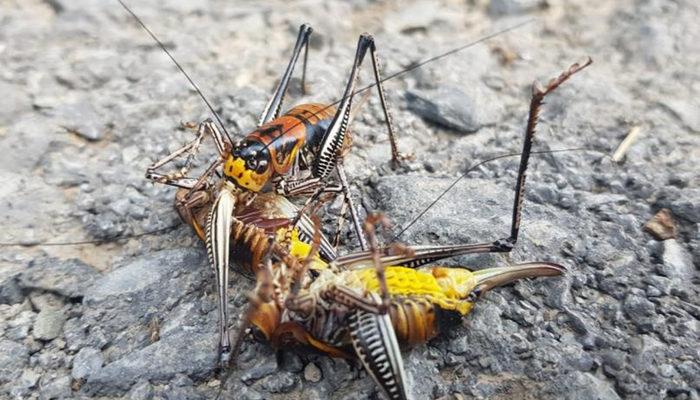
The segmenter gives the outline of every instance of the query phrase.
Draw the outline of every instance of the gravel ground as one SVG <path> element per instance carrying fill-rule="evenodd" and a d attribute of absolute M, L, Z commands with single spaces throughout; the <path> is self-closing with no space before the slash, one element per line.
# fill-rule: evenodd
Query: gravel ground
<path fill-rule="evenodd" d="M 435 340 L 404 353 L 414 398 L 573 399 L 700 399 L 700 303 L 698 299 L 700 248 L 700 29 L 700 3 L 693 0 L 582 0 L 361 1 L 356 4 L 315 1 L 163 1 L 151 3 L 132 1 L 132 7 L 161 38 L 217 106 L 232 131 L 243 134 L 251 128 L 288 59 L 299 23 L 308 22 L 315 28 L 310 55 L 310 95 L 302 98 L 296 82 L 287 102 L 331 101 L 341 94 L 360 32 L 374 33 L 386 74 L 529 18 L 525 26 L 385 83 L 403 151 L 415 154 L 415 160 L 402 170 L 391 171 L 377 98 L 373 98 L 354 124 L 355 146 L 347 161 L 356 192 L 368 209 L 385 211 L 398 227 L 404 225 L 457 176 L 478 160 L 520 150 L 531 81 L 548 79 L 589 54 L 595 62 L 547 99 L 535 149 L 589 148 L 539 156 L 532 159 L 520 242 L 510 257 L 480 256 L 453 261 L 477 267 L 535 260 L 557 261 L 571 270 L 564 278 L 523 282 L 489 293 L 461 324 Z M 187 227 L 100 245 L 43 246 L 38 243 L 105 239 L 176 226 L 173 189 L 145 182 L 144 167 L 186 141 L 191 133 L 177 128 L 181 121 L 198 121 L 209 116 L 203 104 L 169 60 L 116 2 L 97 0 L 3 0 L 0 6 L 0 199 L 2 203 L 0 243 L 21 242 L 25 247 L 3 245 L 0 257 L 0 398 L 72 398 L 192 399 L 214 397 L 223 385 L 216 371 L 216 313 L 212 279 L 203 248 Z M 357 364 L 300 350 L 279 352 L 250 338 L 222 390 L 227 399 L 358 399 L 378 396 L 372 382 Z M 517 159 L 510 157 L 478 167 L 400 239 L 408 243 L 447 243 L 497 239 L 507 232 Z M 676 232 L 663 241 L 644 231 L 642 226 L 663 207 L 671 211 Z M 231 306 L 240 311 L 252 283 L 236 273 Z M 619 163 L 609 157 L 634 126 L 640 134 Z"/>

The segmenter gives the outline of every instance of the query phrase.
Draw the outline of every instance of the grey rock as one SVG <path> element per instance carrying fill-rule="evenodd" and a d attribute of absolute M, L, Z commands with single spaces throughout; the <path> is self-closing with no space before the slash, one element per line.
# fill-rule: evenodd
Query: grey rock
<path fill-rule="evenodd" d="M 16 381 L 11 384 L 10 391 L 10 395 L 16 397 L 27 397 L 37 386 L 39 380 L 41 376 L 41 374 L 35 370 L 31 369 L 26 369 Z"/>
<path fill-rule="evenodd" d="M 170 332 L 181 333 L 183 329 L 201 329 L 201 324 L 210 322 L 213 330 L 213 321 L 205 316 L 183 312 L 192 307 L 182 298 L 186 296 L 191 299 L 198 297 L 192 292 L 202 287 L 203 283 L 209 279 L 210 270 L 205 267 L 206 261 L 203 251 L 198 250 L 183 248 L 152 253 L 135 259 L 129 264 L 116 269 L 98 280 L 86 292 L 83 301 L 85 307 L 81 321 L 83 325 L 91 326 L 90 331 L 86 336 L 92 347 L 101 348 L 111 341 L 110 358 L 116 359 L 121 358 L 149 344 L 148 333 L 148 326 L 154 316 L 168 315 L 175 306 L 183 301 L 182 310 L 174 309 L 173 320 L 179 319 L 181 321 L 171 326 L 167 321 L 163 323 L 162 339 Z"/>
<path fill-rule="evenodd" d="M 154 395 L 154 390 L 153 386 L 147 380 L 143 379 L 137 382 L 131 389 L 128 393 L 127 397 L 132 400 L 149 400 L 153 399 Z"/>
<path fill-rule="evenodd" d="M 491 0 L 489 3 L 488 10 L 490 14 L 495 16 L 516 15 L 534 11 L 547 5 L 546 2 L 542 0 Z"/>
<path fill-rule="evenodd" d="M 65 353 L 59 349 L 53 346 L 53 343 L 49 344 L 46 344 L 42 350 L 33 354 L 30 359 L 30 365 L 40 367 L 46 370 L 56 370 L 60 368 L 67 367 L 69 363 L 69 360 Z"/>
<path fill-rule="evenodd" d="M 21 374 L 22 369 L 28 364 L 29 358 L 29 349 L 24 345 L 10 340 L 0 339 L 0 383 L 6 383 L 10 381 Z"/>
<path fill-rule="evenodd" d="M 432 2 L 424 1 L 420 1 L 412 4 L 408 4 L 386 18 L 385 27 L 388 31 L 395 32 L 402 32 L 409 33 L 429 29 L 431 25 L 436 19 L 440 18 L 441 10 L 439 6 Z"/>
<path fill-rule="evenodd" d="M 38 314 L 33 327 L 33 331 L 32 335 L 36 339 L 48 341 L 54 339 L 60 335 L 62 331 L 63 325 L 66 320 L 65 314 L 59 310 L 43 310 Z"/>
<path fill-rule="evenodd" d="M 663 271 L 666 276 L 677 279 L 682 282 L 687 282 L 691 281 L 695 271 L 693 264 L 692 256 L 690 254 L 676 239 L 669 239 L 664 241 L 663 242 Z"/>
<path fill-rule="evenodd" d="M 58 310 L 62 309 L 65 305 L 65 299 L 59 295 L 54 294 L 50 292 L 34 291 L 29 295 L 29 299 L 33 307 L 34 308 L 40 311 L 47 310 Z"/>
<path fill-rule="evenodd" d="M 641 294 L 635 293 L 630 293 L 625 297 L 624 304 L 624 310 L 631 319 L 638 320 L 655 315 L 655 308 L 654 304 Z"/>
<path fill-rule="evenodd" d="M 15 304 L 20 303 L 24 300 L 24 296 L 18 283 L 17 278 L 20 272 L 20 268 L 5 268 L 0 274 L 0 304 Z"/>
<path fill-rule="evenodd" d="M 620 396 L 616 392 L 613 386 L 608 382 L 589 373 L 573 372 L 567 379 L 566 390 L 568 399 L 579 400 L 587 400 L 591 399 L 602 400 L 619 400 Z"/>
<path fill-rule="evenodd" d="M 48 400 L 53 399 L 61 399 L 68 398 L 72 397 L 71 386 L 71 378 L 68 376 L 64 376 L 59 378 L 54 379 L 47 383 L 41 385 L 40 393 L 41 397 Z"/>
<path fill-rule="evenodd" d="M 235 398 L 245 400 L 262 400 L 266 398 L 260 391 L 253 388 L 251 388 L 240 382 L 236 382 L 236 384 L 232 385 L 224 394 L 231 398 Z"/>
<path fill-rule="evenodd" d="M 89 377 L 86 386 L 93 392 L 107 395 L 126 392 L 139 378 L 151 381 L 168 381 L 172 379 L 178 374 L 183 374 L 195 378 L 201 378 L 212 372 L 216 365 L 217 358 L 216 345 L 216 336 L 211 332 L 201 333 L 194 331 L 183 331 L 163 338 L 159 341 L 144 348 L 133 352 L 120 359 L 106 365 L 97 371 Z"/>
<path fill-rule="evenodd" d="M 175 386 L 180 387 L 192 386 L 193 382 L 190 378 L 185 375 L 181 374 L 176 374 L 175 378 L 171 381 L 171 384 Z"/>
<path fill-rule="evenodd" d="M 13 319 L 9 322 L 7 332 L 6 330 L 5 336 L 9 339 L 17 341 L 20 341 L 24 339 L 29 335 L 29 331 L 35 321 L 36 315 L 34 312 L 26 310 L 21 312 Z"/>
<path fill-rule="evenodd" d="M 484 89 L 472 91 L 468 94 L 455 87 L 442 87 L 433 91 L 407 91 L 405 95 L 409 109 L 426 120 L 460 133 L 474 133 L 484 126 L 496 124 L 501 113 L 497 102 L 491 102 L 489 93 Z"/>
<path fill-rule="evenodd" d="M 684 125 L 694 132 L 700 132 L 700 117 L 697 112 L 697 110 L 700 106 L 700 104 L 692 103 L 694 99 L 690 101 L 682 101 L 679 99 L 667 99 L 663 101 L 663 105 L 669 109 L 675 116 L 681 120 Z"/>
<path fill-rule="evenodd" d="M 314 382 L 314 383 L 318 382 L 323 378 L 322 373 L 320 369 L 313 363 L 308 363 L 304 369 L 304 377 L 307 381 Z"/>
<path fill-rule="evenodd" d="M 298 374 L 284 371 L 277 374 L 268 376 L 262 380 L 261 387 L 268 392 L 273 393 L 287 393 L 293 390 L 297 384 L 298 380 Z"/>
<path fill-rule="evenodd" d="M 290 372 L 299 373 L 303 371 L 304 367 L 304 363 L 301 358 L 296 352 L 290 351 L 283 351 L 278 357 L 278 363 L 279 367 L 285 370 Z"/>
<path fill-rule="evenodd" d="M 95 141 L 103 138 L 105 131 L 105 121 L 102 120 L 100 115 L 91 102 L 85 101 L 77 101 L 79 102 L 61 104 L 52 111 L 52 114 L 61 120 L 61 124 L 65 129 L 82 137 L 88 140 Z"/>
<path fill-rule="evenodd" d="M 659 195 L 657 201 L 657 205 L 670 209 L 674 216 L 687 220 L 694 223 L 700 223 L 700 204 L 697 200 L 700 196 L 700 189 L 692 187 L 681 189 L 670 187 L 666 187 Z"/>
<path fill-rule="evenodd" d="M 97 349 L 88 347 L 83 347 L 75 356 L 73 359 L 71 375 L 74 379 L 88 379 L 100 369 L 102 368 L 103 363 L 103 359 L 101 351 Z"/>
<path fill-rule="evenodd" d="M 64 324 L 64 339 L 66 342 L 66 349 L 71 352 L 76 352 L 87 343 L 87 336 L 88 326 L 82 324 L 79 318 L 69 318 Z"/>
<path fill-rule="evenodd" d="M 6 95 L 0 97 L 0 126 L 8 125 L 10 121 L 11 121 L 19 115 L 31 110 L 31 99 L 24 87 L 20 85 L 16 85 L 0 80 L 0 93 L 4 93 Z"/>
<path fill-rule="evenodd" d="M 241 381 L 249 385 L 259 380 L 272 374 L 277 370 L 277 366 L 275 360 L 266 359 L 262 359 L 252 367 L 248 369 L 243 373 L 241 377 Z"/>
<path fill-rule="evenodd" d="M 37 164 L 41 162 L 41 157 L 27 157 L 24 150 L 28 148 L 32 149 L 33 154 L 42 155 L 45 153 L 51 141 L 47 139 L 47 132 L 53 133 L 59 130 L 49 119 L 39 116 L 34 113 L 25 113 L 14 120 L 8 128 L 13 134 L 3 141 L 3 148 L 5 151 L 0 161 L 0 169 L 8 171 L 16 171 L 20 169 L 35 168 Z M 11 183 L 10 179 L 4 182 Z M 0 127 L 5 125 L 0 123 Z"/>
<path fill-rule="evenodd" d="M 134 11 L 154 30 L 203 90 L 236 140 L 250 130 L 285 66 L 300 20 L 314 25 L 309 57 L 308 94 L 299 93 L 299 64 L 283 109 L 307 102 L 331 102 L 342 93 L 357 38 L 357 20 L 375 35 L 383 77 L 536 15 L 539 20 L 387 80 L 384 85 L 402 150 L 417 156 L 405 169 L 390 170 L 383 116 L 374 90 L 351 127 L 354 144 L 344 161 L 362 214 L 381 210 L 395 223 L 388 233 L 396 234 L 468 167 L 490 157 L 520 152 L 532 80 L 546 81 L 588 53 L 595 63 L 562 85 L 544 101 L 533 150 L 596 149 L 532 155 L 517 246 L 508 254 L 477 254 L 438 262 L 477 269 L 540 260 L 562 263 L 569 269 L 565 277 L 529 280 L 486 293 L 469 316 L 456 318 L 433 340 L 403 353 L 413 398 L 463 398 L 612 399 L 699 399 L 697 262 L 700 258 L 700 210 L 697 162 L 699 40 L 696 27 L 700 12 L 695 0 L 641 0 L 593 6 L 582 0 L 409 1 L 397 7 L 380 2 L 223 2 L 215 8 L 192 0 L 134 4 Z M 0 48 L 0 173 L 1 243 L 20 241 L 25 244 L 109 238 L 182 224 L 172 206 L 175 189 L 144 181 L 145 166 L 193 138 L 192 132 L 177 130 L 178 121 L 198 121 L 212 116 L 165 55 L 120 6 L 99 0 L 48 0 L 3 6 Z M 216 373 L 217 306 L 211 270 L 204 253 L 186 255 L 204 246 L 185 225 L 173 230 L 99 245 L 2 247 L 0 257 L 0 315 L 0 398 L 38 398 L 42 387 L 71 374 L 85 348 L 100 350 L 105 364 L 68 398 L 216 398 L 221 376 Z M 291 349 L 275 364 L 275 351 L 269 344 L 247 339 L 221 397 L 239 399 L 309 398 L 330 400 L 379 398 L 380 394 L 359 363 Z M 411 244 L 488 243 L 509 234 L 517 158 L 507 157 L 477 166 L 397 240 Z M 677 244 L 652 242 L 641 226 L 656 209 L 668 207 L 678 224 Z M 62 334 L 49 342 L 32 338 L 36 312 L 58 307 L 67 317 Z M 468 122 L 476 133 L 459 136 L 409 109 L 401 98 L 407 90 L 439 108 L 436 113 L 463 133 Z M 231 325 L 239 317 L 252 285 L 232 270 Z M 643 129 L 619 165 L 608 157 L 634 125 Z M 190 174 L 195 177 L 215 155 L 211 140 L 206 139 Z M 324 226 L 331 234 L 342 200 L 323 211 Z M 346 222 L 340 252 L 358 247 L 356 237 Z M 323 373 L 318 383 L 305 380 L 303 368 L 313 362 Z M 371 60 L 366 57 L 358 86 L 372 82 Z M 161 342 L 150 343 L 150 320 L 160 321 Z M 106 276 L 65 267 L 74 258 Z M 665 245 L 680 248 L 681 257 L 669 263 Z M 261 377 L 242 382 L 247 371 L 263 366 Z M 213 360 L 199 367 L 188 364 L 201 355 Z M 187 341 L 198 334 L 210 347 Z M 440 88 L 454 93 L 440 98 Z"/>
<path fill-rule="evenodd" d="M 192 387 L 166 386 L 162 393 L 167 396 L 168 399 L 179 400 L 190 400 L 188 399 L 197 400 L 204 400 L 205 398 L 200 394 Z"/>
<path fill-rule="evenodd" d="M 460 355 L 466 353 L 469 348 L 469 344 L 467 342 L 466 338 L 462 337 L 458 337 L 450 341 L 448 348 L 450 352 L 456 355 Z"/>
<path fill-rule="evenodd" d="M 161 284 L 165 279 L 176 277 L 185 272 L 184 268 L 200 265 L 202 261 L 202 252 L 190 249 L 174 249 L 147 255 L 111 272 L 95 282 L 86 292 L 84 301 L 87 306 L 129 296 L 133 299 L 129 300 L 134 303 L 134 297 L 150 295 L 158 299 L 164 297 L 168 299 L 172 296 L 176 296 L 177 285 L 170 286 Z"/>
<path fill-rule="evenodd" d="M 100 274 L 91 266 L 79 260 L 75 259 L 64 261 L 53 258 L 43 258 L 31 262 L 28 268 L 21 274 L 20 281 L 23 288 L 28 289 L 39 289 L 57 293 L 68 298 L 79 298 L 83 296 L 86 289 L 91 286 Z"/>

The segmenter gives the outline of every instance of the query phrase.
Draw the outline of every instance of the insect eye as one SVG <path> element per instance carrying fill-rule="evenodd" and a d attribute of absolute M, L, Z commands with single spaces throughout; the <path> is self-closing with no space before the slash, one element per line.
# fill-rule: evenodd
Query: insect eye
<path fill-rule="evenodd" d="M 258 161 L 254 158 L 256 157 L 249 157 L 247 158 L 246 159 L 246 168 L 251 170 L 255 170 L 257 169 Z"/>
<path fill-rule="evenodd" d="M 268 164 L 268 161 L 264 159 L 260 159 L 262 160 L 258 160 L 257 165 L 256 172 L 260 174 L 265 172 L 267 168 Z"/>

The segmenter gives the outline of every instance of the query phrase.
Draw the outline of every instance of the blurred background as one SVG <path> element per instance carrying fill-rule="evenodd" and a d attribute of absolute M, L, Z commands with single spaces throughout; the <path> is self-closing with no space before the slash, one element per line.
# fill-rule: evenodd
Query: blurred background
<path fill-rule="evenodd" d="M 700 78 L 700 4 L 691 0 L 561 1 L 557 0 L 389 1 L 132 1 L 128 3 L 190 74 L 236 136 L 250 131 L 288 61 L 301 22 L 313 25 L 306 96 L 295 78 L 284 108 L 309 101 L 331 103 L 342 95 L 360 32 L 375 36 L 384 77 L 485 37 L 489 39 L 384 83 L 402 151 L 416 156 L 404 169 L 392 170 L 388 162 L 390 153 L 377 96 L 373 94 L 353 125 L 354 146 L 346 161 L 355 196 L 365 211 L 385 211 L 399 230 L 473 163 L 498 155 L 520 151 L 532 81 L 552 79 L 573 63 L 592 56 L 594 63 L 547 98 L 534 150 L 588 149 L 539 155 L 531 160 L 521 238 L 511 257 L 479 256 L 452 262 L 477 267 L 547 259 L 564 264 L 571 271 L 563 278 L 519 283 L 490 294 L 452 331 L 404 354 L 415 398 L 510 398 L 537 399 L 700 398 L 698 270 L 700 255 Z M 236 367 L 225 382 L 216 371 L 216 314 L 212 275 L 202 246 L 173 210 L 174 189 L 149 183 L 143 177 L 146 166 L 192 138 L 179 124 L 212 116 L 167 56 L 115 0 L 0 0 L 0 347 L 0 398 L 212 398 L 222 391 L 225 397 L 257 399 L 306 398 L 358 399 L 378 397 L 371 380 L 356 363 L 298 350 L 279 352 L 251 338 L 245 342 Z M 509 158 L 479 166 L 399 240 L 408 243 L 450 243 L 497 239 L 508 231 L 517 158 Z M 231 315 L 239 315 L 252 283 L 234 273 Z M 203 166 L 214 154 L 212 142 L 205 142 L 199 161 Z M 343 235 L 343 252 L 356 247 L 350 231 Z M 371 69 L 365 66 L 360 82 L 371 84 Z M 339 205 L 333 204 L 324 220 L 332 221 Z"/>

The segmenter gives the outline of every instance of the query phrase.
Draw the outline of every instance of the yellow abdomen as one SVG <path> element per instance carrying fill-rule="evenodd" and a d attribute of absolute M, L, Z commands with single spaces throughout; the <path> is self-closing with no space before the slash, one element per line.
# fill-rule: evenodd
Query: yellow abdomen
<path fill-rule="evenodd" d="M 385 273 L 389 294 L 393 297 L 408 297 L 416 299 L 423 299 L 445 310 L 456 311 L 463 315 L 468 314 L 474 304 L 465 299 L 473 285 L 474 279 L 471 271 L 460 268 L 449 268 L 433 267 L 418 269 L 413 269 L 405 267 L 393 266 L 385 268 Z M 349 286 L 353 286 L 361 290 L 377 293 L 381 291 L 374 267 L 365 269 L 349 272 L 353 275 L 349 280 Z"/>

